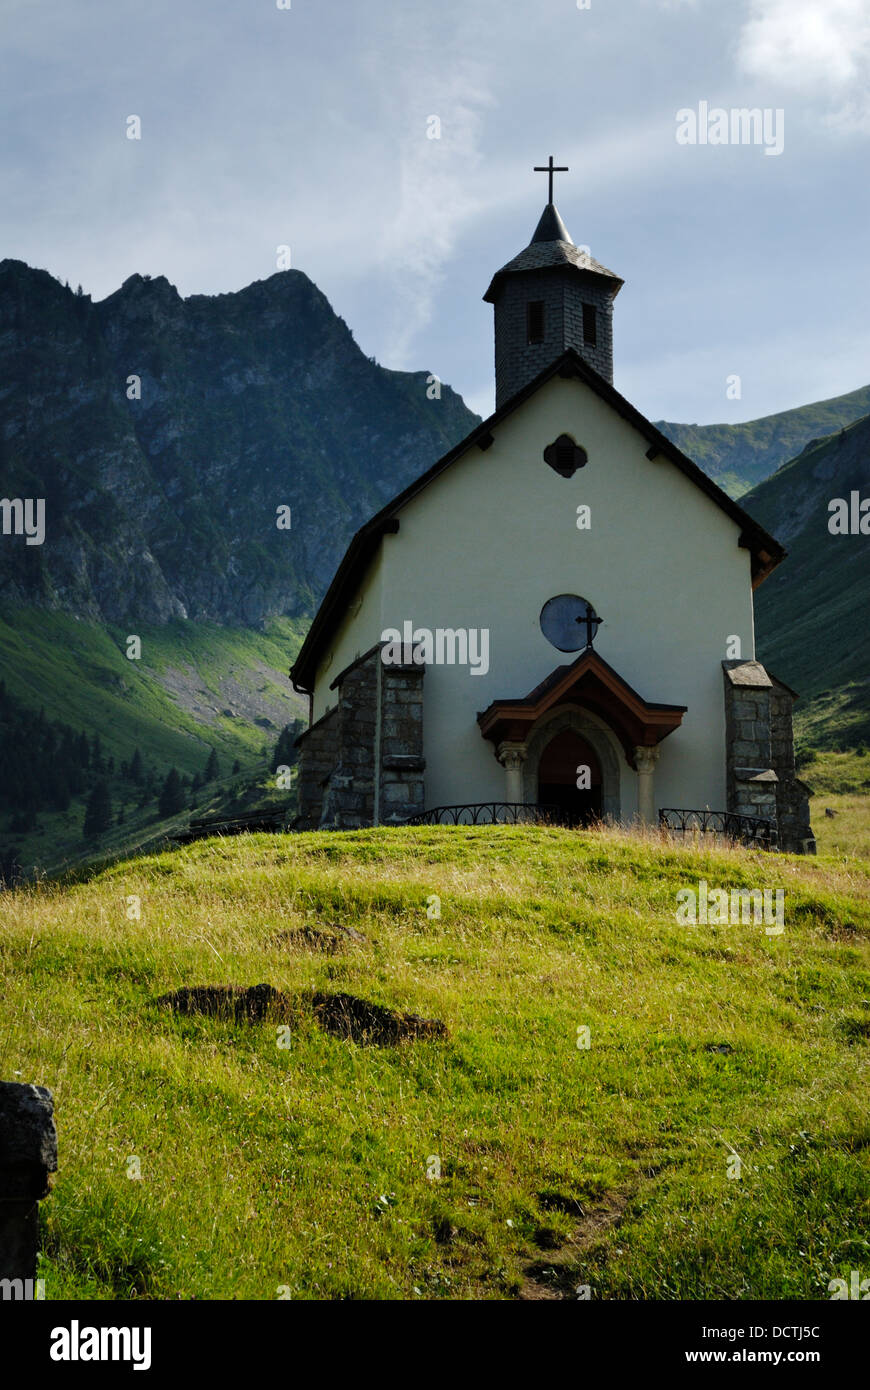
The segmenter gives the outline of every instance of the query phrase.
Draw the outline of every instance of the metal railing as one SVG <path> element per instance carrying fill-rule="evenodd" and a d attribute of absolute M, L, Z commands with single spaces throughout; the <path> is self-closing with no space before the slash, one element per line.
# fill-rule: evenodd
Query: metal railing
<path fill-rule="evenodd" d="M 523 824 L 545 822 L 559 823 L 560 817 L 564 815 L 564 809 L 556 805 L 496 802 L 448 805 L 431 808 L 407 818 L 405 825 L 467 825 L 490 824 Z"/>
<path fill-rule="evenodd" d="M 659 823 L 661 828 L 671 834 L 695 840 L 703 836 L 719 837 L 747 846 L 770 850 L 776 847 L 776 830 L 769 820 L 723 811 L 664 808 L 659 811 Z"/>

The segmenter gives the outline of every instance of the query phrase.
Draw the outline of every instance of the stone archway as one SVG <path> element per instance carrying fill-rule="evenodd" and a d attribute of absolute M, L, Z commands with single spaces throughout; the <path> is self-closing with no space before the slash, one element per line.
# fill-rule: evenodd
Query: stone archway
<path fill-rule="evenodd" d="M 610 734 L 604 725 L 588 712 L 578 708 L 562 706 L 543 716 L 533 727 L 525 743 L 525 757 L 523 765 L 523 802 L 533 805 L 538 801 L 538 777 L 541 758 L 548 745 L 562 732 L 570 730 L 590 745 L 598 760 L 601 772 L 601 805 L 603 818 L 618 821 L 620 817 L 620 771 L 619 758 Z"/>
<path fill-rule="evenodd" d="M 558 731 L 572 729 L 592 747 L 600 762 L 602 777 L 602 813 L 605 819 L 621 820 L 620 790 L 621 754 L 637 775 L 638 815 L 650 823 L 656 815 L 653 776 L 660 741 L 680 726 L 686 706 L 646 702 L 602 657 L 589 647 L 570 665 L 556 668 L 525 697 L 495 700 L 477 716 L 482 735 L 491 742 L 506 773 L 506 801 L 534 804 L 537 798 L 539 764 L 542 751 Z"/>

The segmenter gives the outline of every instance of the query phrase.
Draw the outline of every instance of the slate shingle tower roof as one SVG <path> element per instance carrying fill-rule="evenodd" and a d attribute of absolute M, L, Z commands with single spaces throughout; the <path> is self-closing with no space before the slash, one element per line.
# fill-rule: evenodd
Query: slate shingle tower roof
<path fill-rule="evenodd" d="M 610 297 L 614 298 L 625 281 L 574 244 L 562 218 L 554 204 L 548 204 L 543 212 L 528 246 L 496 272 L 483 298 L 487 302 L 494 303 L 497 287 L 501 278 L 514 272 L 569 266 L 603 277 L 613 282 Z"/>
<path fill-rule="evenodd" d="M 496 272 L 483 298 L 494 305 L 496 402 L 498 408 L 568 348 L 575 350 L 610 384 L 613 379 L 612 330 L 612 303 L 624 281 L 583 249 L 575 245 L 554 203 L 546 205 L 528 246 Z"/>

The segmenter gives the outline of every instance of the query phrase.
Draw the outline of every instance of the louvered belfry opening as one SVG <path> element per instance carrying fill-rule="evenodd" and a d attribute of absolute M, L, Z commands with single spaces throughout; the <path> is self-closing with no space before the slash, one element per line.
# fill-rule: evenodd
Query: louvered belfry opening
<path fill-rule="evenodd" d="M 544 340 L 544 300 L 534 300 L 527 303 L 526 326 L 527 344 L 541 344 Z"/>
<path fill-rule="evenodd" d="M 562 434 L 544 450 L 543 456 L 546 463 L 556 471 L 562 477 L 569 478 L 588 461 L 588 456 L 585 450 L 580 446 L 567 434 Z"/>

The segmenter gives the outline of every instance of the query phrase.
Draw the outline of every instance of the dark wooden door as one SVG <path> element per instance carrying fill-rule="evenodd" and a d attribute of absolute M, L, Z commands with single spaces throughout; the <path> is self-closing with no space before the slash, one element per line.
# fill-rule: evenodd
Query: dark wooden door
<path fill-rule="evenodd" d="M 556 807 L 554 814 L 559 823 L 570 826 L 588 825 L 602 817 L 602 780 L 600 763 L 592 747 L 576 732 L 569 729 L 557 734 L 545 748 L 539 763 L 538 774 L 538 802 Z M 585 789 L 578 788 L 578 769 L 588 766 L 590 786 Z"/>

